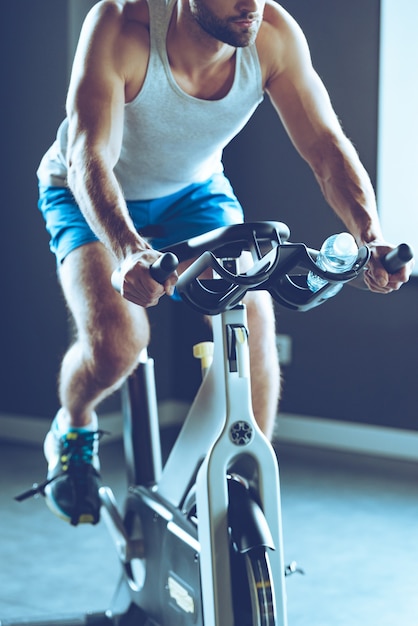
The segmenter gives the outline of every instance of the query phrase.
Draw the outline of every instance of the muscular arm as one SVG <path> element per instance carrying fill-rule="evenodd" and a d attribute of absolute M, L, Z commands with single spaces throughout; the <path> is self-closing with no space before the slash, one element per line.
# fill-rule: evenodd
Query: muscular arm
<path fill-rule="evenodd" d="M 265 16 L 266 20 L 260 47 L 262 59 L 275 59 L 265 63 L 266 72 L 265 77 L 266 89 L 296 149 L 311 167 L 326 200 L 356 239 L 358 244 L 371 244 L 373 256 L 366 279 L 368 286 L 375 291 L 389 291 L 400 286 L 407 279 L 410 268 L 391 277 L 386 274 L 378 259 L 392 247 L 384 242 L 378 216 L 374 191 L 369 177 L 352 144 L 345 135 L 333 109 L 326 89 L 312 66 L 309 50 L 304 35 L 291 17 L 275 3 L 267 3 Z"/>
<path fill-rule="evenodd" d="M 163 290 L 148 278 L 148 266 L 160 256 L 138 235 L 129 215 L 125 201 L 113 169 L 119 158 L 123 133 L 124 106 L 134 89 L 141 88 L 141 67 L 145 71 L 148 58 L 148 37 L 146 29 L 138 22 L 128 20 L 116 3 L 105 2 L 97 4 L 87 17 L 83 26 L 74 62 L 67 100 L 68 134 L 68 183 L 82 211 L 93 231 L 124 267 L 126 273 L 135 268 L 124 284 L 124 296 L 144 306 L 154 303 Z M 130 79 L 135 74 L 136 83 Z"/>

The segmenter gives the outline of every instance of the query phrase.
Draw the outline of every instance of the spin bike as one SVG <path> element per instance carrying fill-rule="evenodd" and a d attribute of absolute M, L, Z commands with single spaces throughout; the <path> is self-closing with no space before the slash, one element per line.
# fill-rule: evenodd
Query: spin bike
<path fill-rule="evenodd" d="M 281 222 L 253 222 L 221 228 L 171 247 L 150 270 L 156 280 L 162 283 L 181 261 L 198 257 L 178 280 L 177 289 L 183 301 L 200 313 L 212 316 L 213 345 L 199 345 L 195 351 L 202 360 L 202 383 L 166 463 L 162 466 L 153 363 L 144 350 L 137 369 L 122 389 L 124 424 L 124 442 L 130 487 L 122 516 L 109 486 L 101 487 L 102 512 L 117 549 L 122 568 L 121 578 L 110 609 L 106 613 L 106 623 L 123 626 L 287 626 L 285 576 L 295 571 L 295 565 L 284 564 L 278 463 L 275 452 L 255 421 L 251 404 L 248 335 L 245 306 L 242 300 L 247 291 L 265 289 L 281 305 L 296 311 L 306 311 L 323 303 L 334 283 L 359 280 L 371 253 L 366 246 L 360 248 L 353 268 L 339 275 L 322 271 L 314 264 L 318 252 L 300 243 L 289 243 L 289 228 Z M 403 244 L 385 260 L 388 271 L 396 272 L 411 256 Z M 310 269 L 329 282 L 315 294 L 307 288 L 306 276 Z M 243 252 L 251 254 L 252 267 L 241 274 L 237 264 Z M 116 272 L 112 281 L 117 289 L 120 278 Z M 202 278 L 212 269 L 213 278 Z"/>
<path fill-rule="evenodd" d="M 314 264 L 319 252 L 301 243 L 290 243 L 288 226 L 280 222 L 255 222 L 224 227 L 172 246 L 150 269 L 152 276 L 161 283 L 175 270 L 179 261 L 196 259 L 178 280 L 177 289 L 183 301 L 198 312 L 212 317 L 213 343 L 195 346 L 202 365 L 202 382 L 166 463 L 162 464 L 157 403 L 152 359 L 143 350 L 136 370 L 122 387 L 122 405 L 124 420 L 124 444 L 129 488 L 122 515 L 110 487 L 101 486 L 102 513 L 115 544 L 121 565 L 120 582 L 107 612 L 66 619 L 61 618 L 18 622 L 0 620 L 7 626 L 181 626 L 287 626 L 285 576 L 298 571 L 297 564 L 284 564 L 278 463 L 275 452 L 255 421 L 251 403 L 248 334 L 244 296 L 250 290 L 267 290 L 280 305 L 295 311 L 306 311 L 325 302 L 335 283 L 363 283 L 362 274 L 371 253 L 366 246 L 361 247 L 353 268 L 339 275 L 323 271 Z M 395 273 L 413 257 L 408 244 L 402 244 L 386 256 L 383 263 L 388 272 Z M 328 281 L 314 294 L 308 289 L 306 278 L 310 270 Z M 250 269 L 240 273 L 238 264 L 243 252 L 253 260 Z M 43 492 L 43 485 L 34 485 L 32 489 L 17 497 L 19 501 Z M 117 271 L 111 279 L 116 289 L 120 288 L 120 277 Z M 208 271 L 215 277 L 206 279 Z"/>

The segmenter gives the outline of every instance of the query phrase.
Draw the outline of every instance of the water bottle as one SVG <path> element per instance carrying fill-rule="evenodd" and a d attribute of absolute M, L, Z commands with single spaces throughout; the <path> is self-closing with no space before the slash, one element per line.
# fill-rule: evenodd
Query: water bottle
<path fill-rule="evenodd" d="M 317 266 L 323 270 L 338 273 L 342 273 L 352 268 L 357 258 L 358 250 L 356 243 L 351 234 L 344 232 L 330 236 L 326 239 L 321 248 L 316 260 Z M 309 288 L 312 292 L 316 292 L 329 282 L 310 271 L 307 277 L 307 283 Z M 328 298 L 333 296 L 341 290 L 343 283 L 335 283 L 328 292 L 324 294 L 324 298 Z"/>

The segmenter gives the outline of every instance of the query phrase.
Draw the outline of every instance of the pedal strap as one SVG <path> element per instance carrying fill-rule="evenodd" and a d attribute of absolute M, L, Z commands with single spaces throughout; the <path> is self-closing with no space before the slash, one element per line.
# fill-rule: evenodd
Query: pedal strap
<path fill-rule="evenodd" d="M 31 489 L 27 490 L 24 492 L 14 497 L 15 501 L 21 502 L 32 497 L 37 497 L 40 495 L 45 496 L 45 487 L 52 482 L 58 478 L 64 475 L 64 471 L 56 476 L 52 477 L 53 478 L 48 479 L 40 484 L 36 483 L 33 484 Z"/>

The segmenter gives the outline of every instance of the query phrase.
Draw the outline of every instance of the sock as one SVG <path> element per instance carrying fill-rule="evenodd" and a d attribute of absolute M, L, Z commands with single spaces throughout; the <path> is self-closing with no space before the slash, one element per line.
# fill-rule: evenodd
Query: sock
<path fill-rule="evenodd" d="M 59 432 L 64 433 L 68 432 L 68 430 L 79 431 L 87 430 L 88 431 L 93 431 L 93 432 L 98 430 L 98 421 L 97 414 L 93 411 L 91 421 L 87 424 L 80 427 L 71 426 L 69 422 L 69 417 L 67 411 L 62 407 L 58 412 L 56 417 L 56 421 L 58 428 Z"/>

